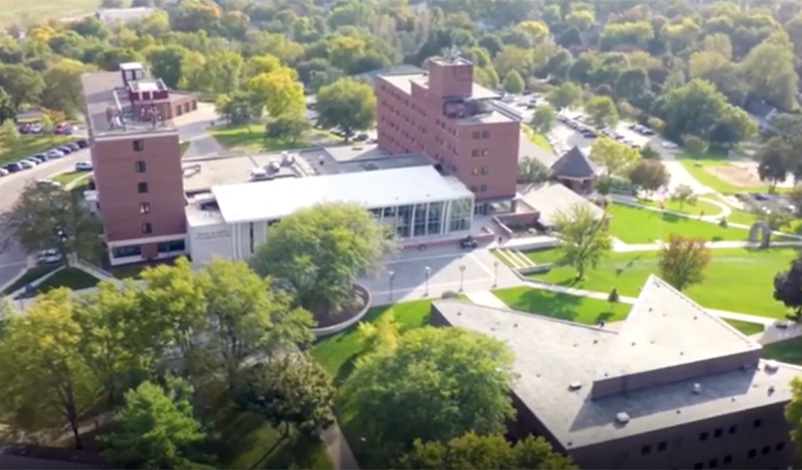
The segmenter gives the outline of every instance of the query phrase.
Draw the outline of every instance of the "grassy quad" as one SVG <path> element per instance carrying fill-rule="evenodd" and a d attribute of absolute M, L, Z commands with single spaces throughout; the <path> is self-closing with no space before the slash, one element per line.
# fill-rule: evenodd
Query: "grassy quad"
<path fill-rule="evenodd" d="M 703 214 L 706 216 L 717 216 L 722 214 L 722 210 L 719 206 L 701 199 L 694 204 L 686 204 L 682 207 L 676 200 L 666 199 L 664 202 L 664 208 L 667 210 L 688 214 L 688 216 L 695 217 Z M 660 204 L 656 201 L 648 200 L 639 200 L 637 203 L 657 208 Z"/>
<path fill-rule="evenodd" d="M 614 204 L 609 207 L 609 212 L 612 217 L 610 224 L 610 234 L 627 244 L 638 244 L 653 243 L 659 240 L 667 240 L 671 234 L 681 234 L 687 236 L 697 237 L 712 241 L 748 241 L 748 230 L 735 227 L 722 228 L 718 224 L 699 220 L 677 215 L 619 204 Z"/>
<path fill-rule="evenodd" d="M 264 133 L 264 125 L 254 123 L 246 125 L 237 125 L 233 126 L 223 125 L 209 128 L 209 132 L 225 149 L 233 149 L 267 151 L 285 150 L 309 147 L 316 145 L 321 140 L 340 142 L 342 139 L 327 132 L 315 129 L 309 132 L 304 136 L 294 141 L 286 138 L 265 138 Z"/>
<path fill-rule="evenodd" d="M 690 287 L 685 294 L 706 308 L 753 314 L 781 319 L 787 312 L 783 305 L 773 299 L 772 280 L 777 272 L 787 267 L 789 262 L 796 256 L 796 249 L 791 247 L 764 249 L 714 249 L 711 262 L 706 272 L 706 282 Z M 616 287 L 620 295 L 635 297 L 650 273 L 658 274 L 657 261 L 657 252 L 612 252 L 597 269 L 589 271 L 584 281 L 576 281 L 574 268 L 564 266 L 556 266 L 546 273 L 530 275 L 532 278 L 566 286 L 607 293 Z M 559 251 L 552 249 L 525 253 L 537 263 L 553 262 L 559 259 Z"/>

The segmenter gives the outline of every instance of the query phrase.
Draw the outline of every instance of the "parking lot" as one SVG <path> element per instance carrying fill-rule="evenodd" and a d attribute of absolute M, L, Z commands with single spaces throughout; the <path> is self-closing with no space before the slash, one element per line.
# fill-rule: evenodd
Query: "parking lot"
<path fill-rule="evenodd" d="M 446 291 L 459 292 L 461 287 L 465 291 L 492 290 L 498 272 L 498 284 L 501 286 L 519 282 L 514 273 L 496 259 L 488 250 L 480 249 L 469 252 L 461 251 L 456 247 L 444 247 L 422 251 L 413 250 L 401 252 L 387 259 L 383 272 L 361 281 L 372 293 L 374 297 L 373 304 L 378 305 L 393 302 L 416 300 L 427 297 L 438 298 Z M 428 296 L 427 293 L 427 276 L 428 278 Z"/>

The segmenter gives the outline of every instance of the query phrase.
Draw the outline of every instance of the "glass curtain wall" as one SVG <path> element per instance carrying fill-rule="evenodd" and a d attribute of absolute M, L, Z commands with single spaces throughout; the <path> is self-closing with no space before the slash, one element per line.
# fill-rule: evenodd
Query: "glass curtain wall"
<path fill-rule="evenodd" d="M 470 229 L 473 212 L 473 201 L 470 199 L 461 199 L 451 202 L 451 209 L 448 226 L 448 232 L 463 231 Z"/>

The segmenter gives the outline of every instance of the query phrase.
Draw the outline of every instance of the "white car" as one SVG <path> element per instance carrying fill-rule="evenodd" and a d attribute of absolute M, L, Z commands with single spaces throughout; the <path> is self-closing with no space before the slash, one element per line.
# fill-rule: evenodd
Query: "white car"
<path fill-rule="evenodd" d="M 51 150 L 47 152 L 46 153 L 47 157 L 51 159 L 55 159 L 63 157 L 65 153 L 59 150 Z"/>
<path fill-rule="evenodd" d="M 56 249 L 49 249 L 39 253 L 37 256 L 37 260 L 38 264 L 51 264 L 60 263 L 63 259 L 63 255 Z"/>
<path fill-rule="evenodd" d="M 25 160 L 20 160 L 22 161 L 16 162 L 24 169 L 30 169 L 34 168 L 35 164 L 29 161 Z"/>
<path fill-rule="evenodd" d="M 677 149 L 678 147 L 678 145 L 674 143 L 666 141 L 662 143 L 662 147 L 668 149 Z"/>
<path fill-rule="evenodd" d="M 92 162 L 86 161 L 80 161 L 75 164 L 75 171 L 91 171 L 93 170 L 93 166 Z"/>
<path fill-rule="evenodd" d="M 4 168 L 0 168 L 0 177 L 7 176 L 9 173 L 9 171 Z"/>

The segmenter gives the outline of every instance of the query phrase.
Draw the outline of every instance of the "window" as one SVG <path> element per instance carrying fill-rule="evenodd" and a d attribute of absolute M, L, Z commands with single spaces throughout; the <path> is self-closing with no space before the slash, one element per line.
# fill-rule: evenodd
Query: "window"
<path fill-rule="evenodd" d="M 657 446 L 657 451 L 660 452 L 665 451 L 667 448 L 667 442 L 665 441 L 660 441 Z"/>
<path fill-rule="evenodd" d="M 150 213 L 150 204 L 147 202 L 142 202 L 144 203 L 140 203 L 140 213 L 142 214 L 146 214 Z"/>
<path fill-rule="evenodd" d="M 731 463 L 732 461 L 732 456 L 730 455 L 728 455 L 724 457 L 722 461 L 723 465 L 727 465 Z"/>
<path fill-rule="evenodd" d="M 699 440 L 702 441 L 706 441 L 708 438 L 708 433 L 706 432 L 704 432 L 699 435 Z"/>
<path fill-rule="evenodd" d="M 733 434 L 737 433 L 738 427 L 737 425 L 733 425 L 729 427 L 729 434 Z"/>
<path fill-rule="evenodd" d="M 489 138 L 489 134 L 490 135 L 489 131 L 486 130 L 482 132 L 482 138 Z"/>
<path fill-rule="evenodd" d="M 753 423 L 753 427 L 755 428 L 759 428 L 762 424 L 762 420 L 760 419 L 756 419 Z"/>
<path fill-rule="evenodd" d="M 771 449 L 771 447 L 767 445 L 762 448 L 761 453 L 763 455 L 765 455 L 769 453 Z"/>
<path fill-rule="evenodd" d="M 482 149 L 482 156 L 488 156 L 489 154 L 489 150 L 487 149 Z"/>
<path fill-rule="evenodd" d="M 751 459 L 756 458 L 754 457 L 758 454 L 757 453 L 756 449 L 750 449 L 748 453 L 748 458 Z"/>
<path fill-rule="evenodd" d="M 152 232 L 152 227 L 151 223 L 149 223 L 145 222 L 147 223 L 142 223 L 141 228 L 143 234 L 151 234 Z"/>
<path fill-rule="evenodd" d="M 472 157 L 478 157 L 480 154 L 480 150 L 478 149 L 473 149 L 472 152 Z"/>
<path fill-rule="evenodd" d="M 144 193 L 148 193 L 148 183 L 146 182 L 141 182 L 137 184 L 138 193 L 142 194 Z"/>
<path fill-rule="evenodd" d="M 174 241 L 162 242 L 157 244 L 157 253 L 185 252 L 185 240 L 172 240 Z"/>
<path fill-rule="evenodd" d="M 486 184 L 482 184 L 481 186 L 480 184 L 480 192 L 486 192 L 487 190 L 487 186 Z"/>
<path fill-rule="evenodd" d="M 717 459 L 713 459 L 709 461 L 709 467 L 712 468 L 716 468 L 718 465 L 718 461 Z"/>
<path fill-rule="evenodd" d="M 714 432 L 714 436 L 715 438 L 719 438 L 722 437 L 723 433 L 723 429 L 721 428 L 717 428 Z"/>
<path fill-rule="evenodd" d="M 144 173 L 146 170 L 146 162 L 142 161 L 136 161 L 135 164 L 135 171 L 138 173 Z"/>
<path fill-rule="evenodd" d="M 652 449 L 651 445 L 646 445 L 642 447 L 641 452 L 642 455 L 646 455 L 650 454 Z"/>
<path fill-rule="evenodd" d="M 779 442 L 781 443 L 776 444 L 775 449 L 776 451 L 780 451 L 784 450 L 785 444 L 784 442 Z"/>
<path fill-rule="evenodd" d="M 480 131 L 474 131 L 472 132 L 472 136 L 475 140 L 476 139 L 480 138 L 481 134 Z"/>
<path fill-rule="evenodd" d="M 701 462 L 697 462 L 694 466 L 693 468 L 696 470 L 702 469 L 704 466 L 705 465 Z"/>
<path fill-rule="evenodd" d="M 473 168 L 472 173 L 474 175 L 485 175 L 488 173 L 487 168 L 483 167 Z"/>
<path fill-rule="evenodd" d="M 139 152 L 144 150 L 144 140 L 140 139 L 139 139 L 131 141 L 133 145 L 133 149 L 135 152 Z"/>
<path fill-rule="evenodd" d="M 112 248 L 112 257 L 117 258 L 135 256 L 141 256 L 141 245 L 130 245 L 128 246 L 124 246 L 116 247 Z"/>

